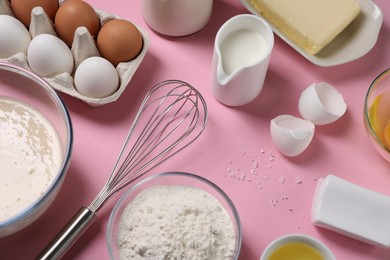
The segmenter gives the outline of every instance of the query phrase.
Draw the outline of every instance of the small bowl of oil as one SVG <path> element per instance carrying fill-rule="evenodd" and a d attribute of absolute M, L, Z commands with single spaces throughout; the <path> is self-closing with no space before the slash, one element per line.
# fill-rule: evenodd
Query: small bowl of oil
<path fill-rule="evenodd" d="M 311 260 L 335 260 L 336 258 L 327 246 L 320 241 L 313 237 L 307 235 L 301 234 L 290 234 L 279 237 L 271 242 L 265 249 L 259 260 L 281 260 L 288 259 Z"/>
<path fill-rule="evenodd" d="M 371 141 L 375 148 L 386 160 L 390 162 L 390 68 L 381 73 L 374 79 L 369 88 L 366 95 L 364 109 L 364 122 Z"/>

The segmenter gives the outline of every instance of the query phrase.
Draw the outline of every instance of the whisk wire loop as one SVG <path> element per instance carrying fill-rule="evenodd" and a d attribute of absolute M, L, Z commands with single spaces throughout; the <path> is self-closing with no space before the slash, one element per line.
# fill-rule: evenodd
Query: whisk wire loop
<path fill-rule="evenodd" d="M 172 107 L 172 104 L 161 113 L 157 116 L 153 122 L 149 121 L 146 128 L 144 129 L 133 148 L 120 168 L 117 175 L 119 180 L 122 177 L 127 177 L 126 179 L 130 178 L 136 173 L 141 170 L 145 168 L 148 164 L 144 165 L 132 174 L 127 176 L 126 175 L 133 170 L 138 164 L 140 162 L 149 156 L 151 152 L 149 149 L 151 145 L 159 145 L 186 119 L 188 115 L 192 112 L 193 108 L 184 116 L 186 117 L 182 119 L 164 136 L 165 132 L 168 128 L 176 119 L 177 115 L 181 108 L 176 112 L 159 133 L 156 133 L 156 136 L 153 137 L 153 135 L 156 130 L 158 125 L 162 123 L 164 118 L 167 116 L 169 111 Z M 168 150 L 172 147 L 172 145 L 160 153 L 162 154 Z M 183 138 L 179 138 L 180 141 Z M 143 153 L 141 150 L 143 147 Z M 164 101 L 162 99 L 161 103 Z M 152 115 L 151 119 L 154 117 Z M 133 150 L 136 148 L 136 151 Z M 129 163 L 134 162 L 131 164 Z"/>
<path fill-rule="evenodd" d="M 184 82 L 175 80 L 162 82 L 151 89 L 143 101 L 126 138 L 110 176 L 104 187 L 89 207 L 92 211 L 98 211 L 111 196 L 126 186 L 154 168 L 186 147 L 196 139 L 201 133 L 206 125 L 207 115 L 207 109 L 205 101 L 201 95 L 195 88 Z M 138 125 L 143 125 L 137 137 L 131 145 L 130 143 L 132 136 L 136 133 Z M 164 95 L 157 94 L 164 90 Z M 163 88 L 169 88 L 168 92 Z"/>

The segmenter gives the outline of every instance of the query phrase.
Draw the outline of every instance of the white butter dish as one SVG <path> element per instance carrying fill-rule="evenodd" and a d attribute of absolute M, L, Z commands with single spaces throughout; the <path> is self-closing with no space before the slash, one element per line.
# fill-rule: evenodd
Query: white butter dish
<path fill-rule="evenodd" d="M 390 197 L 384 195 L 362 187 L 332 175 L 329 175 L 325 178 L 320 180 L 317 187 L 313 198 L 312 213 L 312 222 L 316 225 L 370 244 L 382 247 L 390 247 Z"/>
<path fill-rule="evenodd" d="M 291 40 L 275 26 L 271 22 L 270 25 L 276 35 L 277 35 L 296 51 L 309 61 L 314 64 L 325 67 L 343 64 L 353 61 L 367 54 L 376 44 L 383 21 L 383 11 L 371 0 L 357 0 L 361 8 L 361 12 L 358 17 L 329 44 L 321 52 L 316 55 L 312 55 L 297 45 Z M 247 8 L 252 13 L 260 17 L 264 18 L 262 14 L 250 3 L 254 0 L 240 0 L 243 6 Z"/>

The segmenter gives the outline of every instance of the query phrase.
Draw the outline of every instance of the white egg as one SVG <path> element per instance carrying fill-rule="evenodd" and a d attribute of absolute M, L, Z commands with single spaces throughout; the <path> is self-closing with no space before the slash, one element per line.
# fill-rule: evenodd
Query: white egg
<path fill-rule="evenodd" d="M 27 55 L 28 62 L 30 67 L 32 71 L 39 75 L 43 77 L 51 77 L 64 72 L 71 74 L 73 70 L 74 65 L 74 61 L 73 56 L 69 48 L 63 41 L 56 37 L 52 35 L 48 34 L 41 34 L 33 38 L 28 48 Z"/>
<path fill-rule="evenodd" d="M 323 125 L 331 123 L 338 119 L 346 112 L 347 106 L 342 96 L 334 87 L 327 83 L 322 82 L 320 83 L 313 83 L 301 93 L 298 104 L 298 108 L 301 115 L 304 119 L 312 121 L 316 125 Z"/>
<path fill-rule="evenodd" d="M 8 15 L 0 15 L 0 58 L 5 59 L 10 57 L 18 53 L 22 53 L 26 54 L 29 45 L 31 41 L 31 37 L 27 29 L 20 21 L 13 17 Z"/>
<path fill-rule="evenodd" d="M 296 156 L 302 153 L 308 147 L 311 142 L 313 138 L 315 129 L 315 125 L 310 121 L 300 118 L 289 115 L 281 115 L 271 120 L 270 128 L 271 136 L 273 142 L 278 150 L 283 154 L 290 157 Z"/>
<path fill-rule="evenodd" d="M 117 72 L 114 66 L 107 60 L 103 58 L 99 57 L 90 57 L 81 62 L 76 70 L 74 78 L 76 90 L 81 94 L 88 97 L 95 98 L 103 98 L 108 96 L 116 92 L 118 88 L 119 82 L 119 77 Z"/>

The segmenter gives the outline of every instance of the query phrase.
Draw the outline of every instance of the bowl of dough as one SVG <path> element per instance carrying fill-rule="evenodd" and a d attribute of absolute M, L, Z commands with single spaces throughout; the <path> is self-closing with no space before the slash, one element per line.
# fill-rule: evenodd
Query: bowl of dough
<path fill-rule="evenodd" d="M 0 167 L 1 171 L 0 178 L 0 238 L 7 236 L 20 230 L 32 223 L 49 207 L 60 190 L 70 162 L 73 140 L 71 120 L 67 109 L 62 100 L 47 82 L 29 70 L 7 63 L 0 63 Z"/>
<path fill-rule="evenodd" d="M 110 216 L 107 231 L 107 245 L 111 259 L 238 259 L 242 240 L 241 226 L 239 216 L 235 207 L 226 194 L 217 186 L 211 182 L 199 176 L 193 174 L 180 172 L 168 172 L 153 175 L 140 181 L 125 192 L 116 204 Z"/>

